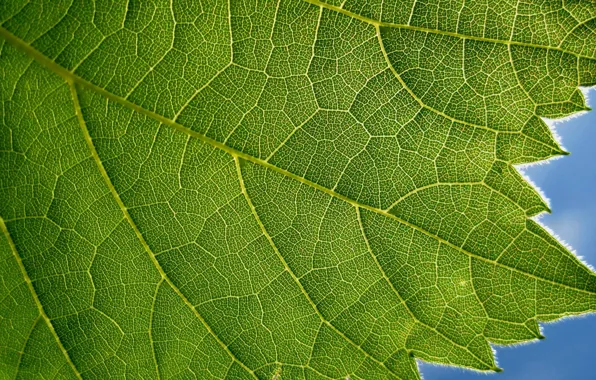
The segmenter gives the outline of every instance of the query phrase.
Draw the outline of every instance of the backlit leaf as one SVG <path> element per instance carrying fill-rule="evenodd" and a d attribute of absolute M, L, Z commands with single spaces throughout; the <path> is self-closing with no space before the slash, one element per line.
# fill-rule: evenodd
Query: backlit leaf
<path fill-rule="evenodd" d="M 11 0 L 0 3 L 0 346 L 0 378 L 385 379 L 420 379 L 416 360 L 498 372 L 491 344 L 517 343 L 542 338 L 538 322 L 596 310 L 596 275 L 531 218 L 549 210 L 544 200 L 513 166 L 565 154 L 542 118 L 557 118 L 588 109 L 579 87 L 596 84 L 596 4 L 590 1 L 338 0 L 249 0 L 153 1 Z"/>

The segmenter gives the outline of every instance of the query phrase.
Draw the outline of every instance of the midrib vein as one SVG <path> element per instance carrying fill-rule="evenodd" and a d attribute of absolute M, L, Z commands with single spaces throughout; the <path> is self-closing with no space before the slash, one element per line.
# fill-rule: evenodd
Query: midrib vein
<path fill-rule="evenodd" d="M 116 190 L 96 150 L 82 114 L 74 82 L 69 78 L 65 78 L 69 85 L 72 97 L 75 112 L 79 125 L 92 156 L 102 176 L 114 199 L 118 205 L 124 217 L 133 230 L 135 234 L 147 253 L 154 266 L 158 271 L 161 277 L 161 282 L 165 281 L 191 310 L 196 317 L 200 320 L 203 325 L 230 357 L 235 362 L 239 365 L 256 379 L 257 378 L 253 371 L 249 368 L 232 353 L 227 346 L 212 329 L 188 299 L 170 279 L 158 261 L 155 255 L 130 215 L 126 206 L 121 199 L 119 194 Z M 158 370 L 156 362 L 156 370 Z"/>
<path fill-rule="evenodd" d="M 507 45 L 512 45 L 558 51 L 581 58 L 594 59 L 593 57 L 569 51 L 557 46 L 549 46 L 513 40 L 503 40 L 484 37 L 475 36 L 429 28 L 409 25 L 392 23 L 375 20 L 336 6 L 317 0 L 302 0 L 308 3 L 336 12 L 340 13 L 363 22 L 379 27 L 413 30 L 432 34 L 443 35 L 464 39 Z"/>
<path fill-rule="evenodd" d="M 474 258 L 491 264 L 500 267 L 517 272 L 532 278 L 576 291 L 589 294 L 596 294 L 595 292 L 573 287 L 562 283 L 541 277 L 501 263 L 490 260 L 484 257 L 466 250 L 421 227 L 400 218 L 382 209 L 359 202 L 300 176 L 278 167 L 262 159 L 244 153 L 206 136 L 152 111 L 146 109 L 106 90 L 78 76 L 59 65 L 2 27 L 0 27 L 0 35 L 10 44 L 29 55 L 38 62 L 61 77 L 69 83 L 75 83 L 139 113 L 152 118 L 161 123 L 171 127 L 230 154 L 259 165 L 291 178 L 325 193 L 342 200 L 352 205 L 393 219 L 400 223 L 431 237 L 460 252 Z"/>
<path fill-rule="evenodd" d="M 5 223 L 2 217 L 0 215 L 0 228 L 5 236 L 12 251 L 16 261 L 23 276 L 25 282 L 38 310 L 41 318 L 43 319 L 55 340 L 60 350 L 73 371 L 75 375 L 78 379 L 82 379 L 80 373 L 72 361 L 67 351 L 64 347 L 54 328 L 52 323 L 45 311 L 32 284 L 32 282 L 26 270 Z M 19 361 L 19 366 L 22 359 L 23 352 Z M 34 325 L 32 331 L 36 326 Z M 36 320 L 36 325 L 38 320 Z"/>

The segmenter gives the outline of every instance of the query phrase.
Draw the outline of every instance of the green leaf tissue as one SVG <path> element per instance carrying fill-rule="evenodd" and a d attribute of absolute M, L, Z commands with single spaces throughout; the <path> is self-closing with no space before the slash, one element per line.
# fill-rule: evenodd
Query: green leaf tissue
<path fill-rule="evenodd" d="M 362 379 L 421 379 L 418 361 L 498 372 L 493 347 L 541 339 L 540 322 L 596 311 L 596 274 L 536 221 L 536 215 L 550 211 L 544 199 L 515 167 L 565 154 L 545 121 L 588 110 L 580 87 L 596 85 L 596 3 L 588 0 L 92 0 L 7 0 L 0 2 L 0 379 Z"/>

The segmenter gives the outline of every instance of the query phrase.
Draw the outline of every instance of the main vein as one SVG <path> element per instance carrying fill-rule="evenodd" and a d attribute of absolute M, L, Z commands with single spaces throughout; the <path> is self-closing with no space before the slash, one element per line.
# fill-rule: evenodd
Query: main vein
<path fill-rule="evenodd" d="M 570 286 L 560 282 L 540 277 L 511 266 L 506 265 L 468 251 L 421 227 L 379 208 L 362 203 L 321 185 L 274 165 L 264 160 L 239 151 L 152 111 L 146 109 L 120 96 L 114 94 L 82 78 L 64 68 L 23 41 L 4 28 L 0 27 L 0 35 L 10 44 L 29 55 L 38 62 L 61 77 L 69 83 L 75 83 L 139 113 L 152 118 L 179 131 L 232 155 L 254 163 L 303 183 L 327 194 L 342 200 L 354 206 L 383 215 L 433 238 L 462 253 L 484 262 L 516 272 L 532 278 L 576 291 L 591 294 L 596 294 L 596 292 Z"/>

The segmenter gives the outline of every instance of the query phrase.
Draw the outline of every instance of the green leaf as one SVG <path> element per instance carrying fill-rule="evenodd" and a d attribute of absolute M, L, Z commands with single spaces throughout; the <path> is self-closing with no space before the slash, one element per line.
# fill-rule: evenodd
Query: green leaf
<path fill-rule="evenodd" d="M 542 338 L 538 322 L 596 310 L 596 275 L 530 217 L 549 210 L 541 197 L 513 166 L 565 154 L 541 117 L 557 118 L 588 109 L 578 87 L 596 84 L 596 4 L 588 1 L 451 1 L 309 0 L 95 1 L 11 1 L 0 3 L 0 261 L 0 378 L 104 378 L 419 379 L 417 360 L 498 372 L 491 344 L 517 343 Z"/>

